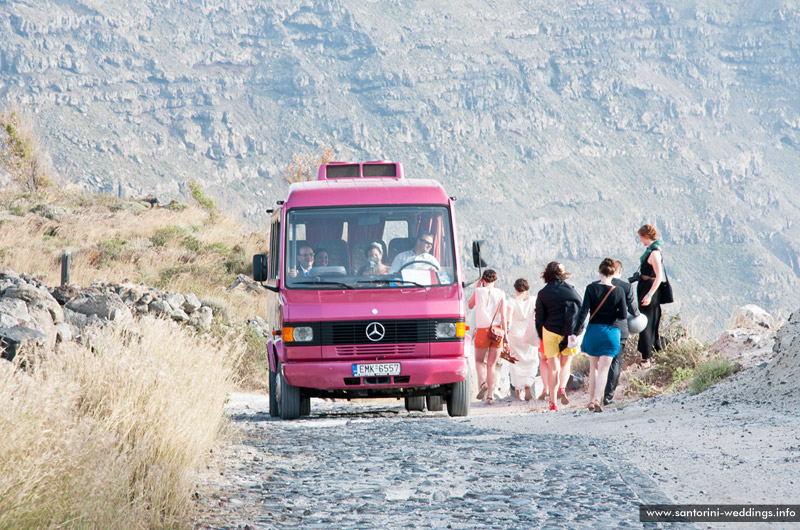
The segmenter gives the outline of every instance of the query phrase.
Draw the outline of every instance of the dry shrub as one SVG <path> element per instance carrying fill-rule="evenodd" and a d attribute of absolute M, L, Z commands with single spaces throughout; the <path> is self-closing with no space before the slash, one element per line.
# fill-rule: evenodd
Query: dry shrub
<path fill-rule="evenodd" d="M 62 351 L 19 360 L 28 363 L 27 371 L 7 369 L 0 371 L 0 425 L 3 436 L 0 445 L 0 528 L 161 528 L 185 526 L 189 510 L 193 471 L 201 464 L 218 437 L 224 421 L 223 406 L 231 386 L 234 359 L 231 350 L 233 342 L 204 339 L 169 321 L 147 318 L 141 321 L 141 331 L 99 331 L 89 345 L 67 344 Z"/>
<path fill-rule="evenodd" d="M 334 149 L 328 145 L 318 156 L 306 154 L 293 154 L 291 163 L 282 172 L 284 179 L 289 185 L 296 182 L 311 181 L 317 178 L 316 172 L 322 164 L 325 164 L 333 160 L 335 153 Z"/>

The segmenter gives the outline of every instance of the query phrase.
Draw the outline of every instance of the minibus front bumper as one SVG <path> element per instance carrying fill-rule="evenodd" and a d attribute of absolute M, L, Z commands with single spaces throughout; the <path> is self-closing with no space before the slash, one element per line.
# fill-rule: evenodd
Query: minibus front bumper
<path fill-rule="evenodd" d="M 354 360 L 319 361 L 286 363 L 281 366 L 286 381 L 291 385 L 308 388 L 331 390 L 370 389 L 414 387 L 441 385 L 459 382 L 467 378 L 469 373 L 469 364 L 466 356 L 437 358 L 409 358 L 381 361 Z M 399 364 L 399 369 L 395 366 L 386 366 L 387 374 L 378 373 L 362 376 L 356 376 L 356 372 L 364 369 L 356 365 L 377 365 Z"/>

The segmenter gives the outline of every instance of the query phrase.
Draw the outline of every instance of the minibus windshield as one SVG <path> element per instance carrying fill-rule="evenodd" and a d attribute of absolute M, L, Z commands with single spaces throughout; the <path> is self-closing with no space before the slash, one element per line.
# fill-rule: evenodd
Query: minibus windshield
<path fill-rule="evenodd" d="M 444 206 L 379 205 L 379 206 L 297 208 L 287 211 L 285 269 L 286 287 L 293 289 L 382 289 L 452 285 L 455 281 L 455 255 L 449 209 Z"/>

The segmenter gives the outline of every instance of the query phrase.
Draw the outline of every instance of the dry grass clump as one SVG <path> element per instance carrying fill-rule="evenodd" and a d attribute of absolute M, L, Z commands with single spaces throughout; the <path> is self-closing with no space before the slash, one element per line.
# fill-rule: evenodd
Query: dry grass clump
<path fill-rule="evenodd" d="M 141 321 L 141 331 L 99 331 L 87 346 L 67 344 L 62 351 L 21 358 L 28 365 L 25 371 L 7 366 L 0 373 L 0 425 L 0 528 L 172 528 L 184 526 L 191 503 L 192 473 L 207 456 L 223 426 L 223 406 L 231 386 L 234 361 L 230 341 L 207 340 L 191 334 L 176 323 L 150 318 Z"/>
<path fill-rule="evenodd" d="M 646 398 L 665 393 L 669 393 L 686 389 L 693 377 L 698 366 L 707 361 L 711 356 L 711 345 L 696 339 L 697 333 L 683 324 L 680 314 L 669 315 L 664 313 L 661 320 L 659 333 L 663 341 L 663 349 L 654 353 L 653 358 L 655 365 L 641 377 L 630 377 L 630 392 Z"/>
<path fill-rule="evenodd" d="M 125 201 L 102 195 L 89 195 L 79 191 L 50 188 L 46 191 L 28 193 L 17 190 L 0 191 L 0 266 L 33 275 L 52 286 L 60 282 L 60 261 L 63 248 L 73 253 L 71 282 L 85 287 L 100 278 L 120 282 L 126 279 L 171 291 L 223 298 L 228 305 L 230 317 L 241 321 L 259 314 L 263 298 L 253 294 L 227 293 L 223 290 L 235 280 L 237 274 L 250 274 L 252 267 L 252 255 L 265 251 L 265 237 L 247 232 L 229 218 L 216 214 L 211 216 L 206 208 L 195 205 L 182 208 L 147 208 L 140 203 Z"/>

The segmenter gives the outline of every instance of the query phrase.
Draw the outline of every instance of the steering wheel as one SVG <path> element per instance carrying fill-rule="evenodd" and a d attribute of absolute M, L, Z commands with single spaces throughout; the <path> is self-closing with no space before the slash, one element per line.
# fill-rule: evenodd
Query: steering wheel
<path fill-rule="evenodd" d="M 429 261 L 421 260 L 412 260 L 402 265 L 398 270 L 399 273 L 401 271 L 412 264 L 421 263 L 429 265 L 436 271 L 440 271 L 440 267 L 435 264 Z"/>

